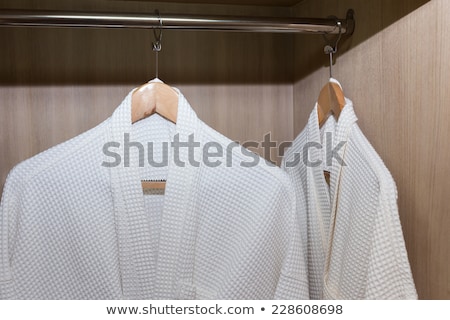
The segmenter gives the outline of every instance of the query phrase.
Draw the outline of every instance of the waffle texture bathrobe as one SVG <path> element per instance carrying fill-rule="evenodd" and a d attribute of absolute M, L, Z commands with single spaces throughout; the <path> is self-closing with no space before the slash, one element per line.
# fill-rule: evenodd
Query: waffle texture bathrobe
<path fill-rule="evenodd" d="M 307 245 L 308 274 L 311 299 L 416 299 L 417 297 L 407 256 L 397 206 L 397 195 L 396 186 L 389 172 L 358 126 L 352 102 L 346 98 L 346 104 L 340 115 L 337 124 L 331 116 L 320 130 L 318 123 L 317 103 L 311 114 L 306 127 L 295 140 L 283 159 L 283 167 L 289 174 L 294 184 L 297 197 L 297 212 L 304 230 L 304 241 Z M 324 170 L 330 171 L 331 179 L 329 187 L 324 177 Z"/>
<path fill-rule="evenodd" d="M 19 164 L 9 174 L 2 198 L 0 213 L 0 299 L 304 299 L 308 298 L 307 274 L 298 218 L 296 214 L 294 189 L 287 175 L 278 168 L 270 166 L 257 156 L 234 143 L 203 123 L 180 92 L 178 118 L 176 126 L 156 114 L 131 126 L 131 92 L 109 119 L 87 132 Z M 141 180 L 167 179 L 165 194 L 143 195 Z"/>

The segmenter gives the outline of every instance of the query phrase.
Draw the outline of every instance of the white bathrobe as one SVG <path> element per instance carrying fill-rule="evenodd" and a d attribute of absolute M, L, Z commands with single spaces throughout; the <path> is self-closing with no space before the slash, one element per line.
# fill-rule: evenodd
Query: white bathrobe
<path fill-rule="evenodd" d="M 5 299 L 292 299 L 308 299 L 307 274 L 293 187 L 287 175 L 280 169 L 269 165 L 260 158 L 237 145 L 202 122 L 180 93 L 177 126 L 156 114 L 131 126 L 130 93 L 109 119 L 87 132 L 19 164 L 10 172 L 5 186 L 0 209 L 0 298 Z M 178 135 L 180 142 L 187 142 L 191 133 L 198 144 L 193 153 L 184 147 L 175 152 L 169 144 L 168 166 L 148 165 L 150 157 L 156 162 L 162 161 L 163 143 L 169 143 Z M 167 179 L 165 194 L 143 195 L 141 180 Z M 210 142 L 208 152 L 218 155 L 208 160 L 214 165 L 206 166 L 204 148 Z M 124 134 L 130 134 L 130 156 L 126 158 Z M 139 157 L 138 141 L 147 149 Z M 147 142 L 153 142 L 153 154 L 149 155 Z M 120 165 L 107 167 L 116 161 L 120 159 Z M 260 164 L 248 167 L 242 165 L 256 162 Z"/>
<path fill-rule="evenodd" d="M 352 102 L 346 98 L 346 104 L 336 125 L 334 118 L 330 117 L 320 130 L 318 123 L 317 103 L 311 114 L 307 125 L 287 151 L 282 166 L 289 174 L 294 184 L 297 198 L 297 213 L 302 224 L 306 226 L 304 231 L 307 248 L 308 272 L 311 299 L 416 299 L 417 296 L 406 252 L 397 206 L 397 193 L 395 184 L 388 170 L 356 124 L 357 119 L 354 113 Z M 328 132 L 332 134 L 332 147 L 327 152 L 326 144 L 323 140 Z M 329 188 L 324 177 L 324 169 L 331 171 L 331 182 Z M 332 158 L 333 147 L 338 156 Z M 334 159 L 327 163 L 327 157 Z M 343 159 L 343 163 L 338 161 L 339 157 Z"/>

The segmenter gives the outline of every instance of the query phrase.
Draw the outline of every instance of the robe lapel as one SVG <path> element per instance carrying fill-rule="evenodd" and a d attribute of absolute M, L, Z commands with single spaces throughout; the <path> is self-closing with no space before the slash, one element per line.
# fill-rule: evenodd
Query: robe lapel
<path fill-rule="evenodd" d="M 330 188 L 330 192 L 333 205 L 332 206 L 332 221 L 334 218 L 335 212 L 338 199 L 339 185 L 340 180 L 342 172 L 345 162 L 345 153 L 346 153 L 349 136 L 353 124 L 357 122 L 357 118 L 354 112 L 352 102 L 348 99 L 346 99 L 346 105 L 343 109 L 341 113 L 337 124 L 335 133 L 334 137 L 333 146 L 336 147 L 341 143 L 343 147 L 337 148 L 336 155 L 333 159 L 333 163 L 331 177 Z"/>
<path fill-rule="evenodd" d="M 346 103 L 339 117 L 335 132 L 333 139 L 333 147 L 337 147 L 340 143 L 344 143 L 342 147 L 337 150 L 337 155 L 340 159 L 344 159 L 344 157 L 351 128 L 353 124 L 357 122 L 357 118 L 354 112 L 353 108 L 353 104 L 351 100 L 345 98 Z M 333 211 L 335 207 L 335 204 L 337 199 L 338 185 L 340 180 L 340 176 L 342 171 L 343 162 L 337 161 L 337 157 L 333 157 L 332 169 L 330 185 L 330 193 L 332 200 L 333 205 L 332 208 L 332 216 L 334 215 Z M 341 84 L 335 79 L 331 77 L 330 81 L 336 83 L 342 88 Z"/>
<path fill-rule="evenodd" d="M 135 157 L 131 154 L 129 167 L 125 166 L 123 161 L 124 157 L 124 148 L 123 145 L 116 150 L 120 155 L 122 160 L 119 166 L 111 168 L 111 184 L 114 202 L 116 224 L 122 287 L 124 297 L 130 299 L 142 299 L 148 291 L 149 285 L 146 280 L 150 278 L 150 269 L 145 267 L 147 262 L 154 258 L 148 249 L 151 244 L 149 238 L 145 236 L 149 231 L 149 221 L 144 209 L 144 203 L 138 170 Z M 122 143 L 124 140 L 124 134 L 129 133 L 132 140 L 131 117 L 131 97 L 132 93 L 131 91 L 121 104 L 112 115 L 109 133 L 110 141 L 116 143 Z"/>
<path fill-rule="evenodd" d="M 184 147 L 179 149 L 179 157 L 180 163 L 175 163 L 175 157 L 169 157 L 169 170 L 165 194 L 164 205 L 157 262 L 157 270 L 155 282 L 155 289 L 158 299 L 194 299 L 196 294 L 192 286 L 184 286 L 183 283 L 192 283 L 195 254 L 191 251 L 194 249 L 196 222 L 195 210 L 196 180 L 199 167 L 190 162 L 188 148 Z M 175 135 L 179 136 L 179 141 L 186 142 L 192 134 L 195 142 L 202 142 L 201 122 L 181 92 L 179 96 L 178 117 Z M 193 149 L 193 159 L 197 164 L 201 162 L 202 155 L 200 146 Z"/>
<path fill-rule="evenodd" d="M 329 189 L 324 176 L 323 167 L 322 162 L 326 160 L 322 158 L 322 150 L 319 146 L 323 148 L 320 135 L 320 131 L 318 122 L 317 103 L 308 121 L 307 138 L 309 163 L 307 166 L 307 184 L 311 189 L 308 198 L 308 212 L 318 213 L 317 216 L 309 217 L 309 219 L 315 219 L 321 230 L 321 236 L 323 249 L 325 250 L 327 245 L 330 205 L 330 198 Z"/>
<path fill-rule="evenodd" d="M 337 149 L 335 158 L 333 156 L 333 163 L 331 175 L 330 190 L 331 199 L 332 203 L 331 208 L 331 214 L 329 227 L 328 248 L 326 257 L 324 278 L 325 284 L 325 290 L 328 290 L 326 286 L 330 265 L 331 253 L 333 249 L 333 244 L 334 230 L 337 213 L 337 209 L 339 200 L 339 189 L 342 173 L 345 169 L 345 156 L 348 149 L 348 145 L 349 137 L 353 124 L 356 123 L 357 119 L 353 109 L 352 100 L 346 99 L 346 104 L 341 113 L 337 124 L 333 143 L 334 147 L 338 146 L 341 142 L 342 146 Z M 343 161 L 338 161 L 339 158 Z"/>

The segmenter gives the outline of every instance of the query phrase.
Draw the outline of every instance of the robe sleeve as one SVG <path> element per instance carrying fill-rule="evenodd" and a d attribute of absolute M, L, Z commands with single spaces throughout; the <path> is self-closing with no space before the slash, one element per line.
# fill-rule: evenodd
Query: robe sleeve
<path fill-rule="evenodd" d="M 390 181 L 382 184 L 377 216 L 370 255 L 366 293 L 366 299 L 405 299 L 412 300 L 417 299 L 417 295 L 408 259 L 396 202 L 396 188 L 394 182 Z"/>

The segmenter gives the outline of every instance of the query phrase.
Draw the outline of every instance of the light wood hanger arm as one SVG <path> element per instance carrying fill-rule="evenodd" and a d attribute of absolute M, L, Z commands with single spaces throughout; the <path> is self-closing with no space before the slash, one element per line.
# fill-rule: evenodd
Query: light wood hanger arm
<path fill-rule="evenodd" d="M 339 85 L 330 81 L 322 88 L 322 89 L 317 100 L 318 108 L 318 118 L 320 127 L 323 125 L 330 114 L 333 114 L 337 120 L 341 112 L 345 105 L 345 97 L 343 91 Z"/>
<path fill-rule="evenodd" d="M 157 113 L 175 124 L 177 120 L 178 108 L 178 94 L 174 89 L 164 83 L 156 82 L 149 82 L 136 89 L 133 93 L 132 98 L 131 114 L 132 124 L 147 117 L 155 113 Z"/>
<path fill-rule="evenodd" d="M 331 81 L 329 81 L 322 89 L 317 100 L 318 109 L 317 107 L 319 127 L 321 127 L 325 122 L 330 114 L 333 114 L 337 121 L 341 112 L 345 105 L 345 97 L 343 91 L 339 85 Z M 328 185 L 330 184 L 331 176 L 330 172 L 324 170 L 325 179 Z"/>

